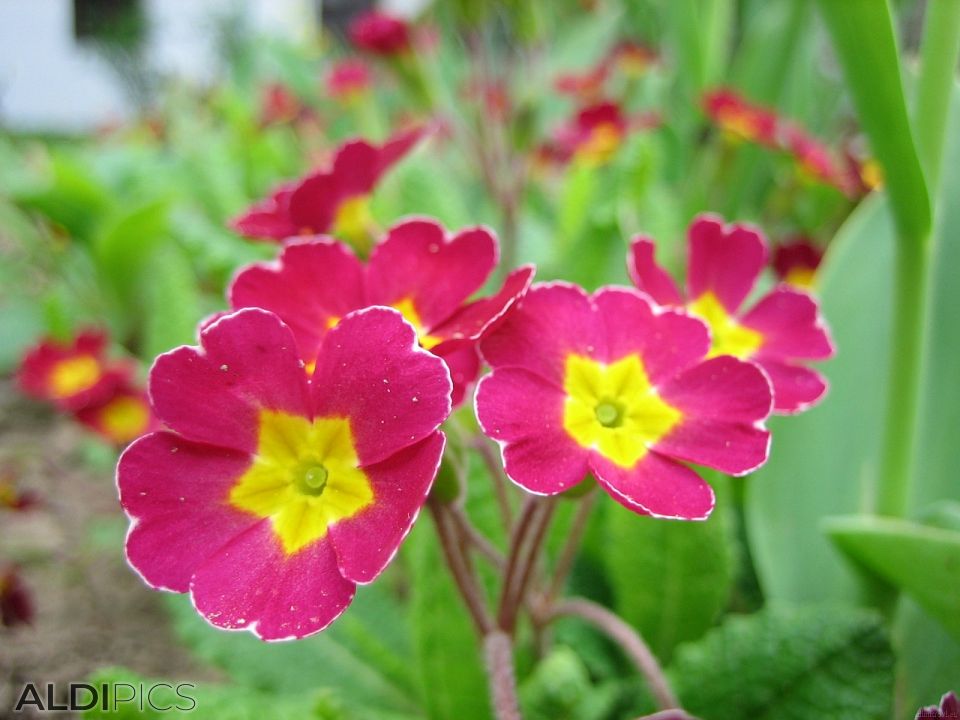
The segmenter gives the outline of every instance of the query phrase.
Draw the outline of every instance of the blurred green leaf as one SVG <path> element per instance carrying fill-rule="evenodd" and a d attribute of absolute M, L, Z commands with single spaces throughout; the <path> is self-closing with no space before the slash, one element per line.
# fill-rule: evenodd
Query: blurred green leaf
<path fill-rule="evenodd" d="M 887 720 L 890 716 L 894 659 L 880 616 L 870 612 L 830 607 L 807 607 L 803 609 L 771 608 L 750 616 L 732 616 L 698 642 L 680 647 L 669 673 L 685 710 L 704 720 L 842 720 Z"/>
<path fill-rule="evenodd" d="M 414 528 L 403 549 L 411 561 L 412 617 L 415 649 L 428 717 L 432 720 L 487 720 L 491 717 L 486 676 L 481 659 L 481 651 L 469 617 L 447 569 L 429 519 L 424 517 Z"/>
<path fill-rule="evenodd" d="M 710 518 L 704 522 L 669 521 L 639 516 L 616 506 L 607 516 L 605 558 L 610 582 L 614 592 L 614 607 L 622 617 L 636 627 L 659 658 L 668 661 L 678 643 L 699 638 L 716 620 L 729 598 L 733 579 L 733 563 L 729 495 L 725 488 L 719 493 L 718 504 Z"/>
<path fill-rule="evenodd" d="M 819 366 L 830 382 L 830 391 L 820 405 L 797 416 L 772 418 L 769 424 L 774 438 L 769 462 L 748 479 L 746 508 L 751 546 L 761 584 L 768 599 L 798 601 L 855 599 L 858 595 L 858 581 L 820 530 L 820 521 L 827 516 L 869 510 L 874 492 L 885 398 L 876 389 L 886 386 L 891 306 L 889 271 L 893 256 L 893 229 L 883 199 L 873 196 L 853 214 L 833 240 L 819 277 L 819 291 L 823 312 L 829 324 L 838 350 L 836 357 Z M 870 308 L 869 321 L 865 321 L 864 308 Z"/>
<path fill-rule="evenodd" d="M 818 0 L 818 6 L 830 32 L 862 125 L 870 141 L 873 152 L 884 170 L 885 187 L 900 236 L 907 242 L 916 243 L 925 241 L 931 226 L 931 207 L 926 185 L 912 134 L 903 91 L 900 65 L 890 5 L 884 0 Z"/>
<path fill-rule="evenodd" d="M 177 243 L 167 242 L 157 247 L 149 257 L 149 273 L 144 274 L 144 294 L 146 314 L 144 320 L 141 353 L 144 358 L 150 359 L 177 346 L 194 342 L 196 335 L 196 327 L 202 315 L 196 277 L 189 259 Z"/>
<path fill-rule="evenodd" d="M 610 717 L 610 713 L 619 698 L 621 689 L 615 682 L 594 686 L 587 668 L 574 648 L 559 645 L 538 664 L 533 674 L 525 681 L 520 689 L 521 704 L 526 720 L 600 720 Z"/>
<path fill-rule="evenodd" d="M 960 639 L 960 532 L 925 526 L 907 521 L 876 517 L 854 516 L 830 519 L 826 524 L 826 530 L 833 541 L 852 559 L 904 591 L 941 623 L 956 639 Z"/>

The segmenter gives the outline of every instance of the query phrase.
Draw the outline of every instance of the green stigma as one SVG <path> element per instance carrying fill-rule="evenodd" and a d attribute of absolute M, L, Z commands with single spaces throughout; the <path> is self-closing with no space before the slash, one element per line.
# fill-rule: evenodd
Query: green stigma
<path fill-rule="evenodd" d="M 599 423 L 606 427 L 612 428 L 620 426 L 622 422 L 622 410 L 618 404 L 608 401 L 603 401 L 595 407 L 595 415 Z"/>
<path fill-rule="evenodd" d="M 298 488 L 302 494 L 317 496 L 323 493 L 328 479 L 328 470 L 322 465 L 309 465 L 302 473 L 299 479 Z"/>

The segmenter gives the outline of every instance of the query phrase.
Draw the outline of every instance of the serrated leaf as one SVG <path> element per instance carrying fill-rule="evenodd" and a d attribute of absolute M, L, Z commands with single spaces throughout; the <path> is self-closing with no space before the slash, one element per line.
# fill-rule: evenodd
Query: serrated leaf
<path fill-rule="evenodd" d="M 698 639 L 713 623 L 728 601 L 733 581 L 733 556 L 730 533 L 728 495 L 721 492 L 719 502 L 710 518 L 704 522 L 669 521 L 640 516 L 619 507 L 611 508 L 606 521 L 605 560 L 614 594 L 614 607 L 622 617 L 636 627 L 658 657 L 667 662 L 678 643 Z"/>
<path fill-rule="evenodd" d="M 808 607 L 802 609 L 772 608 L 750 616 L 732 616 L 698 642 L 680 647 L 670 673 L 684 709 L 703 720 L 886 720 L 890 717 L 894 657 L 879 615 L 865 611 L 827 607 Z"/>
<path fill-rule="evenodd" d="M 876 517 L 831 518 L 825 525 L 826 530 L 833 542 L 855 561 L 904 591 L 941 623 L 956 639 L 960 640 L 960 532 L 925 526 L 907 521 Z"/>

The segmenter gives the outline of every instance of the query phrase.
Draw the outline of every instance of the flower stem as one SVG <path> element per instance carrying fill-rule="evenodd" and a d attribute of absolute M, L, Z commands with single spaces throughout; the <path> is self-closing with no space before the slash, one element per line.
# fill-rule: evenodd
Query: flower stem
<path fill-rule="evenodd" d="M 553 500 L 531 497 L 527 498 L 511 535 L 507 565 L 497 615 L 497 626 L 512 635 L 514 630 L 519 609 L 523 602 L 533 563 L 535 563 L 554 505 Z"/>
<path fill-rule="evenodd" d="M 478 437 L 475 446 L 488 470 L 489 475 L 493 484 L 496 497 L 504 524 L 509 529 L 513 523 L 513 510 L 511 506 L 507 488 L 509 482 L 505 475 L 504 468 L 490 443 L 483 437 Z"/>
<path fill-rule="evenodd" d="M 513 664 L 512 642 L 509 635 L 501 631 L 492 631 L 484 637 L 484 653 L 489 681 L 494 712 L 498 720 L 521 720 Z"/>
<path fill-rule="evenodd" d="M 558 559 L 550 585 L 547 591 L 546 601 L 550 603 L 561 593 L 571 570 L 581 543 L 597 494 L 593 491 L 589 491 L 580 501 L 566 540 Z"/>
<path fill-rule="evenodd" d="M 591 624 L 617 643 L 630 658 L 644 677 L 660 709 L 676 709 L 680 706 L 657 659 L 637 632 L 621 618 L 603 606 L 583 598 L 570 598 L 557 603 L 550 612 L 550 619 L 565 616 L 577 617 Z"/>

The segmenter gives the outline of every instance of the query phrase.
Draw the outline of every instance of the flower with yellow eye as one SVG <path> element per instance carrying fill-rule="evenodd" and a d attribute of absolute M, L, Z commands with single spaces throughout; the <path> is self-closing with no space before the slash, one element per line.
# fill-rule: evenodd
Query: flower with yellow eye
<path fill-rule="evenodd" d="M 169 429 L 137 439 L 122 455 L 116 472 L 121 504 L 132 521 L 126 544 L 127 559 L 151 587 L 189 593 L 198 612 L 217 628 L 250 630 L 264 640 L 300 638 L 323 629 L 344 611 L 354 596 L 356 585 L 373 581 L 393 557 L 425 501 L 439 466 L 445 438 L 437 429 L 450 412 L 450 378 L 442 361 L 419 347 L 414 330 L 394 309 L 372 308 L 350 314 L 324 337 L 310 381 L 289 328 L 270 312 L 248 308 L 211 322 L 200 334 L 200 347 L 181 347 L 158 357 L 150 374 L 150 396 L 157 416 Z"/>

